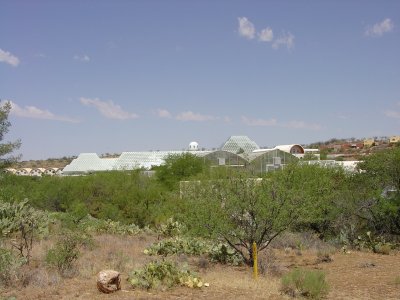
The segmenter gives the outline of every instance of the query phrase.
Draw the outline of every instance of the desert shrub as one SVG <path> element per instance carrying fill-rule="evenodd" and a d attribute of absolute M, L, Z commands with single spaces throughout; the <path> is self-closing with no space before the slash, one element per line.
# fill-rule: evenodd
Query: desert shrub
<path fill-rule="evenodd" d="M 77 219 L 75 214 L 67 213 L 60 213 L 52 213 L 51 216 L 59 221 L 58 225 L 62 228 L 66 228 L 73 231 L 84 232 L 91 234 L 104 234 L 127 235 L 135 235 L 145 230 L 150 231 L 148 228 L 141 229 L 138 225 L 132 224 L 124 224 L 118 221 L 114 221 L 109 219 L 101 219 L 95 218 L 89 214 L 86 215 Z"/>
<path fill-rule="evenodd" d="M 86 235 L 80 234 L 77 232 L 65 231 L 59 236 L 57 241 L 55 245 L 48 251 L 46 257 L 46 261 L 49 266 L 54 267 L 59 271 L 61 275 L 66 276 L 72 273 L 74 268 L 74 264 L 80 255 L 80 249 L 85 245 L 90 244 L 90 237 Z"/>
<path fill-rule="evenodd" d="M 20 203 L 14 202 L 15 203 L 3 202 L 0 198 L 0 232 L 2 237 L 11 238 L 12 240 L 12 246 L 18 253 L 29 265 L 34 238 L 48 234 L 48 230 L 49 218 L 46 212 L 35 209 L 28 205 L 28 200 L 26 199 Z"/>
<path fill-rule="evenodd" d="M 144 250 L 144 253 L 148 255 L 161 255 L 165 256 L 177 254 L 196 255 L 196 256 L 206 254 L 211 261 L 224 264 L 239 265 L 244 262 L 242 257 L 228 245 L 223 243 L 214 243 L 210 241 L 198 238 L 184 237 L 175 237 L 169 239 L 163 240 L 150 246 Z"/>
<path fill-rule="evenodd" d="M 109 219 L 105 220 L 95 218 L 89 215 L 88 215 L 79 222 L 79 227 L 87 232 L 92 233 L 104 233 L 122 235 L 135 235 L 141 232 L 141 230 L 138 225 L 132 224 L 123 224 L 118 221 L 113 221 Z"/>
<path fill-rule="evenodd" d="M 174 263 L 170 261 L 163 261 L 161 262 L 155 261 L 147 264 L 141 269 L 139 269 L 132 271 L 128 279 L 129 283 L 135 288 L 147 289 L 160 288 L 166 287 L 169 288 L 178 285 L 186 286 L 191 288 L 202 287 L 203 283 L 200 278 L 196 276 L 193 272 L 186 268 L 180 268 Z"/>
<path fill-rule="evenodd" d="M 260 253 L 259 252 L 258 259 L 258 270 L 261 275 L 266 275 L 268 272 L 270 275 L 277 276 L 281 276 L 283 271 L 283 267 L 279 264 L 276 256 L 274 251 L 271 249 L 267 249 L 267 250 Z"/>
<path fill-rule="evenodd" d="M 320 299 L 326 295 L 327 295 L 329 289 L 328 285 L 325 280 L 325 275 L 323 272 L 316 270 L 317 271 L 306 270 L 297 268 L 282 277 L 282 291 L 286 294 L 293 296 L 300 295 L 308 298 L 315 299 Z"/>
<path fill-rule="evenodd" d="M 177 221 L 172 218 L 169 218 L 165 223 L 160 225 L 158 229 L 158 233 L 165 237 L 172 237 L 182 235 L 185 231 L 186 229 L 184 225 Z"/>
<path fill-rule="evenodd" d="M 86 176 L 66 176 L 60 177 L 56 176 L 36 178 L 28 176 L 8 176 L 0 177 L 0 193 L 9 203 L 13 199 L 20 199 L 29 198 L 31 205 L 37 208 L 57 212 L 64 212 L 73 213 L 76 222 L 89 213 L 96 218 L 109 219 L 126 224 L 134 223 L 142 227 L 156 224 L 172 215 L 171 209 L 165 195 L 165 187 L 155 179 L 144 175 L 137 171 L 112 171 L 110 172 L 100 172 Z"/>
<path fill-rule="evenodd" d="M 223 243 L 220 243 L 216 244 L 210 248 L 208 253 L 210 260 L 214 262 L 218 262 L 223 264 L 227 264 L 236 266 L 240 265 L 244 263 L 244 261 L 243 257 L 239 255 L 236 251 L 229 246 Z"/>
<path fill-rule="evenodd" d="M 360 250 L 366 249 L 374 252 L 375 253 L 383 254 L 388 255 L 390 252 L 392 248 L 392 244 L 385 241 L 385 239 L 381 236 L 375 236 L 369 231 L 362 235 L 358 235 L 356 239 L 353 240 L 351 245 L 357 249 Z"/>
<path fill-rule="evenodd" d="M 392 247 L 391 244 L 387 243 L 383 243 L 385 244 L 380 244 L 374 247 L 374 252 L 380 254 L 389 255 L 391 251 Z"/>
<path fill-rule="evenodd" d="M 317 251 L 317 257 L 316 262 L 319 263 L 328 263 L 333 261 L 332 256 L 331 258 L 332 251 L 327 249 L 321 249 Z"/>
<path fill-rule="evenodd" d="M 209 242 L 201 239 L 181 237 L 173 237 L 175 238 L 166 239 L 152 245 L 144 250 L 144 253 L 148 255 L 161 255 L 166 256 L 176 254 L 199 255 L 206 253 L 209 251 L 210 246 Z"/>
<path fill-rule="evenodd" d="M 0 286 L 5 286 L 9 285 L 10 282 L 12 277 L 16 274 L 17 270 L 25 261 L 23 258 L 19 258 L 15 256 L 13 252 L 7 249 L 1 248 L 0 249 Z"/>

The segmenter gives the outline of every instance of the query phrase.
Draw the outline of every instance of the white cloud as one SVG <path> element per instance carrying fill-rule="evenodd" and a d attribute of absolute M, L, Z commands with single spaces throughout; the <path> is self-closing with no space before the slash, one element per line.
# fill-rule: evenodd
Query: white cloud
<path fill-rule="evenodd" d="M 85 54 L 86 55 L 79 56 L 81 55 L 74 55 L 73 59 L 79 61 L 84 62 L 88 62 L 90 61 L 90 57 L 89 56 Z"/>
<path fill-rule="evenodd" d="M 11 108 L 10 114 L 18 117 L 29 118 L 40 119 L 53 120 L 67 122 L 75 123 L 79 123 L 79 120 L 64 116 L 56 115 L 48 110 L 43 110 L 38 108 L 34 106 L 29 106 L 21 107 L 15 103 L 11 101 L 10 100 Z"/>
<path fill-rule="evenodd" d="M 163 109 L 158 109 L 157 112 L 158 117 L 163 118 L 170 118 L 172 117 L 171 113 L 167 110 Z"/>
<path fill-rule="evenodd" d="M 253 24 L 245 17 L 239 17 L 238 19 L 239 23 L 239 27 L 238 29 L 239 35 L 249 39 L 253 39 L 255 36 L 255 28 Z"/>
<path fill-rule="evenodd" d="M 213 116 L 208 115 L 204 115 L 196 113 L 194 113 L 191 111 L 187 111 L 181 113 L 176 116 L 176 119 L 182 121 L 198 121 L 200 122 L 205 121 L 216 120 L 217 118 Z"/>
<path fill-rule="evenodd" d="M 112 119 L 118 119 L 122 120 L 129 119 L 133 119 L 138 118 L 137 114 L 124 111 L 122 109 L 119 105 L 115 104 L 111 101 L 105 102 L 107 101 L 101 101 L 100 99 L 96 98 L 91 99 L 89 98 L 82 97 L 81 96 L 80 101 L 83 105 L 95 107 L 101 114 L 107 118 Z"/>
<path fill-rule="evenodd" d="M 400 111 L 390 110 L 384 112 L 387 117 L 400 119 Z"/>
<path fill-rule="evenodd" d="M 258 119 L 250 118 L 243 116 L 242 115 L 241 119 L 243 123 L 249 126 L 276 126 L 277 124 L 277 120 L 273 118 L 271 119 L 265 120 L 267 119 Z"/>
<path fill-rule="evenodd" d="M 259 38 L 259 41 L 266 42 L 271 42 L 273 38 L 273 31 L 270 27 L 266 27 L 268 28 L 262 29 L 262 31 L 258 34 Z"/>
<path fill-rule="evenodd" d="M 282 123 L 278 122 L 278 120 L 274 118 L 268 119 L 253 118 L 249 118 L 245 116 L 242 116 L 241 119 L 244 124 L 250 126 L 273 126 L 289 128 L 300 129 L 320 130 L 322 128 L 320 125 L 316 124 L 310 124 L 303 121 L 290 121 L 286 123 Z"/>
<path fill-rule="evenodd" d="M 294 38 L 296 37 L 289 32 L 287 33 L 283 33 L 282 36 L 281 36 L 273 42 L 272 47 L 275 49 L 277 49 L 281 46 L 285 46 L 288 48 L 286 49 L 291 49 L 294 45 Z"/>
<path fill-rule="evenodd" d="M 9 64 L 15 67 L 19 65 L 20 61 L 17 57 L 13 55 L 9 52 L 5 51 L 1 49 L 0 50 L 0 62 L 8 63 Z"/>
<path fill-rule="evenodd" d="M 371 26 L 368 26 L 365 32 L 365 35 L 368 36 L 375 37 L 379 37 L 383 35 L 385 33 L 392 31 L 394 27 L 394 24 L 391 19 L 387 18 L 382 21 L 382 22 L 374 24 L 371 28 Z"/>

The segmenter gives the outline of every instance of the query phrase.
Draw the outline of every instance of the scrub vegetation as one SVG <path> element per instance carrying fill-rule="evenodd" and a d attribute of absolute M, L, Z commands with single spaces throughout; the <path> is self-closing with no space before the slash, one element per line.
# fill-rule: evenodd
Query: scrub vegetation
<path fill-rule="evenodd" d="M 331 264 L 354 251 L 361 251 L 389 259 L 398 255 L 400 231 L 400 146 L 365 157 L 359 165 L 359 172 L 349 173 L 340 168 L 329 168 L 298 163 L 288 164 L 285 168 L 256 177 L 250 171 L 233 169 L 228 167 L 211 167 L 195 156 L 188 154 L 167 157 L 165 165 L 155 168 L 156 176 L 149 177 L 140 171 L 114 171 L 67 177 L 24 177 L 0 173 L 0 284 L 4 290 L 0 297 L 24 296 L 24 288 L 34 285 L 44 289 L 50 286 L 60 286 L 70 278 L 92 279 L 100 269 L 115 268 L 124 273 L 130 290 L 151 289 L 166 293 L 164 299 L 173 298 L 169 289 L 210 288 L 209 298 L 216 299 L 231 295 L 211 289 L 212 285 L 224 286 L 216 274 L 231 273 L 243 278 L 240 283 L 231 278 L 229 284 L 236 284 L 239 289 L 248 288 L 247 277 L 255 261 L 252 245 L 257 244 L 260 270 L 276 286 L 271 289 L 283 297 L 287 295 L 312 298 L 341 297 L 330 285 L 337 284 L 334 274 L 324 265 Z M 365 270 L 375 267 L 375 262 L 363 261 L 356 267 Z M 388 284 L 398 289 L 398 274 L 392 274 Z M 316 264 L 322 271 L 309 271 Z M 196 299 L 195 294 L 180 293 Z M 241 291 L 247 298 L 255 295 Z M 284 265 L 280 263 L 288 259 L 292 262 Z M 10 124 L 3 121 L 6 130 Z M 15 295 L 16 288 L 23 292 Z M 261 294 L 264 299 L 272 295 Z M 263 286 L 263 291 L 272 288 Z M 38 298 L 47 298 L 39 293 Z M 313 261 L 308 258 L 314 254 Z"/>

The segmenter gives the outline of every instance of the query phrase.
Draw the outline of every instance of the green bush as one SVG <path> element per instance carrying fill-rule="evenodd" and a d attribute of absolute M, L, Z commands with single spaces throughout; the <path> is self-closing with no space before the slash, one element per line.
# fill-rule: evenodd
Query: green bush
<path fill-rule="evenodd" d="M 373 251 L 376 253 L 380 254 L 389 255 L 391 251 L 392 247 L 391 244 L 387 243 L 382 243 L 384 244 L 380 244 L 375 247 L 374 247 Z"/>
<path fill-rule="evenodd" d="M 7 249 L 1 248 L 0 249 L 0 286 L 6 286 L 10 283 L 11 279 L 16 272 L 19 267 L 23 264 L 25 260 L 20 258 L 16 257 L 13 252 Z"/>
<path fill-rule="evenodd" d="M 78 227 L 83 230 L 89 233 L 104 233 L 122 235 L 135 235 L 143 231 L 137 225 L 133 224 L 123 224 L 118 221 L 113 221 L 109 219 L 105 220 L 95 218 L 89 215 L 81 220 Z"/>
<path fill-rule="evenodd" d="M 373 251 L 375 253 L 387 255 L 390 254 L 391 248 L 392 250 L 392 245 L 391 243 L 387 243 L 385 240 L 382 236 L 375 236 L 369 231 L 362 235 L 358 235 L 356 239 L 354 239 L 352 244 L 355 248 L 359 250 L 366 249 Z"/>
<path fill-rule="evenodd" d="M 177 221 L 172 218 L 169 218 L 166 223 L 160 225 L 158 231 L 158 233 L 165 237 L 172 237 L 182 235 L 185 231 L 186 229 L 184 225 Z"/>
<path fill-rule="evenodd" d="M 185 237 L 175 237 L 158 242 L 153 244 L 144 250 L 144 253 L 148 255 L 161 255 L 165 256 L 177 254 L 197 255 L 207 254 L 209 258 L 212 262 L 216 262 L 224 264 L 235 265 L 235 266 L 240 265 L 244 262 L 242 257 L 228 245 L 221 243 L 213 243 L 204 239 Z"/>
<path fill-rule="evenodd" d="M 163 261 L 161 262 L 155 261 L 147 264 L 141 269 L 134 270 L 130 275 L 128 279 L 129 283 L 135 288 L 147 289 L 160 288 L 166 287 L 169 288 L 178 285 L 186 286 L 191 288 L 202 287 L 203 283 L 199 277 L 198 277 L 192 272 L 186 268 L 181 269 L 174 263 L 170 261 Z"/>
<path fill-rule="evenodd" d="M 294 297 L 298 295 L 313 299 L 320 299 L 327 295 L 329 289 L 328 285 L 325 280 L 325 274 L 320 271 L 313 271 L 296 268 L 287 274 L 282 278 L 282 291 L 287 294 Z"/>
<path fill-rule="evenodd" d="M 85 245 L 90 244 L 91 240 L 90 236 L 80 234 L 76 232 L 66 231 L 59 236 L 58 240 L 54 246 L 48 251 L 46 257 L 46 261 L 49 266 L 57 268 L 61 275 L 66 276 L 73 270 L 74 264 L 80 255 L 80 248 Z"/>
<path fill-rule="evenodd" d="M 176 254 L 199 255 L 203 254 L 208 252 L 210 247 L 206 241 L 200 239 L 192 238 L 175 237 L 175 238 L 166 239 L 152 245 L 144 250 L 144 253 L 150 255 L 161 255 L 166 256 Z"/>
<path fill-rule="evenodd" d="M 242 257 L 233 249 L 229 246 L 223 243 L 219 243 L 214 245 L 209 249 L 208 254 L 211 261 L 235 266 L 242 265 L 244 262 L 243 257 Z"/>
<path fill-rule="evenodd" d="M 73 214 L 76 222 L 88 214 L 100 219 L 109 219 L 126 224 L 136 224 L 142 228 L 149 225 L 154 225 L 171 216 L 173 211 L 165 193 L 166 188 L 154 178 L 146 176 L 137 171 L 112 171 L 108 172 L 100 172 L 86 176 L 49 176 L 38 178 L 27 176 L 6 176 L 0 177 L 0 194 L 6 200 L 29 198 L 32 205 L 37 208 L 55 212 L 67 212 Z"/>
<path fill-rule="evenodd" d="M 104 234 L 127 235 L 135 235 L 140 233 L 144 231 L 151 231 L 148 227 L 142 229 L 135 224 L 124 224 L 118 221 L 113 221 L 109 219 L 101 219 L 95 218 L 88 214 L 78 219 L 73 214 L 69 213 L 61 213 L 57 212 L 55 213 L 51 213 L 51 215 L 54 219 L 59 221 L 58 224 L 61 228 L 66 228 L 73 231 L 84 232 L 91 234 Z"/>
<path fill-rule="evenodd" d="M 19 203 L 15 202 L 14 203 L 4 202 L 0 198 L 0 237 L 10 238 L 14 239 L 12 245 L 21 257 L 25 259 L 28 264 L 29 262 L 34 239 L 37 237 L 43 236 L 48 234 L 48 230 L 49 218 L 46 212 L 34 209 L 29 205 L 27 199 Z"/>

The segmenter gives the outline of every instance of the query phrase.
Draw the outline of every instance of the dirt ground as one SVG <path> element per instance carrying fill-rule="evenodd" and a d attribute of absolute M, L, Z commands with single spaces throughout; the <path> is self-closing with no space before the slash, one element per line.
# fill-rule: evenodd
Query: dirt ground
<path fill-rule="evenodd" d="M 252 269 L 245 267 L 233 267 L 214 264 L 199 267 L 198 259 L 184 256 L 176 258 L 180 261 L 189 263 L 193 268 L 209 286 L 198 289 L 191 289 L 184 287 L 179 287 L 166 290 L 145 291 L 141 290 L 133 290 L 127 281 L 130 270 L 140 266 L 153 259 L 143 254 L 143 248 L 155 241 L 155 237 L 144 236 L 132 237 L 119 237 L 106 235 L 96 237 L 96 249 L 85 251 L 78 262 L 76 273 L 70 278 L 63 278 L 37 263 L 36 268 L 34 263 L 27 272 L 25 287 L 20 284 L 0 291 L 0 300 L 12 298 L 19 299 L 150 299 L 273 299 L 290 299 L 280 291 L 280 282 L 282 274 L 298 266 L 303 268 L 324 270 L 330 289 L 327 299 L 400 299 L 400 254 L 396 252 L 386 255 L 355 251 L 345 253 L 338 251 L 331 253 L 332 262 L 319 262 L 317 258 L 317 250 L 296 251 L 291 249 L 274 249 L 272 262 L 275 272 L 267 271 L 267 275 L 261 275 L 257 281 L 252 278 Z M 101 270 L 110 268 L 117 270 L 122 273 L 122 290 L 112 294 L 103 294 L 98 291 L 96 285 L 96 274 Z M 43 260 L 43 253 L 49 246 L 49 242 L 43 242 L 36 246 L 34 254 L 38 261 Z"/>

